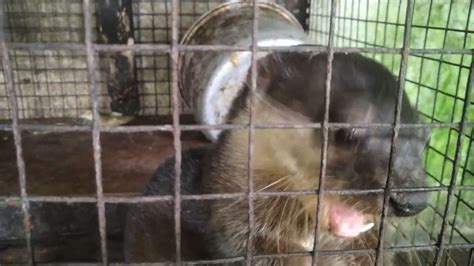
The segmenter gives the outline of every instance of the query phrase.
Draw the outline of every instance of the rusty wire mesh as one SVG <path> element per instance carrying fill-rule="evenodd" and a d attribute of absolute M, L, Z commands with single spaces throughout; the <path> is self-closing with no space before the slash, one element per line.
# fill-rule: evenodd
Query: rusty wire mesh
<path fill-rule="evenodd" d="M 59 0 L 41 1 L 41 11 L 32 12 L 31 2 L 22 1 L 18 6 L 12 1 L 4 0 L 1 7 L 8 16 L 23 14 L 6 25 L 10 34 L 1 44 L 3 69 L 2 84 L 5 89 L 0 89 L 0 118 L 10 122 L 0 124 L 0 129 L 13 132 L 21 192 L 19 196 L 1 196 L 0 201 L 21 203 L 29 263 L 34 263 L 30 204 L 41 202 L 68 203 L 95 203 L 97 208 L 102 264 L 108 264 L 106 204 L 136 203 L 162 201 L 174 201 L 174 209 L 177 263 L 182 265 L 180 236 L 181 202 L 185 200 L 214 200 L 235 198 L 248 199 L 249 209 L 249 228 L 253 230 L 253 201 L 256 197 L 316 195 L 320 197 L 326 194 L 358 194 L 377 193 L 384 194 L 384 205 L 378 245 L 376 249 L 344 251 L 318 251 L 318 240 L 313 244 L 316 252 L 304 253 L 253 255 L 250 244 L 245 257 L 223 258 L 212 263 L 244 261 L 249 266 L 254 259 L 287 256 L 312 256 L 314 263 L 320 257 L 340 254 L 375 253 L 378 259 L 384 250 L 398 252 L 419 250 L 435 252 L 426 260 L 433 264 L 456 263 L 450 251 L 461 249 L 471 252 L 468 260 L 473 261 L 474 239 L 456 228 L 456 214 L 463 210 L 473 213 L 474 204 L 462 196 L 474 192 L 473 174 L 474 170 L 472 148 L 474 121 L 472 117 L 472 90 L 474 78 L 472 39 L 474 35 L 470 11 L 464 28 L 451 28 L 449 16 L 444 27 L 429 25 L 429 15 L 425 25 L 414 23 L 416 1 L 401 1 L 398 7 L 398 15 L 393 22 L 388 17 L 389 1 L 375 1 L 378 9 L 385 10 L 385 19 L 378 11 L 376 18 L 368 18 L 369 0 L 366 6 L 361 6 L 361 1 L 310 1 L 307 17 L 309 32 L 323 46 L 281 47 L 271 50 L 325 52 L 329 54 L 327 66 L 331 70 L 333 53 L 340 52 L 370 54 L 381 61 L 386 61 L 401 80 L 393 124 L 344 124 L 330 123 L 328 115 L 331 71 L 327 74 L 325 115 L 323 123 L 299 125 L 268 125 L 251 123 L 244 125 L 197 125 L 180 123 L 180 115 L 190 110 L 183 108 L 179 92 L 177 62 L 179 53 L 189 51 L 260 51 L 256 44 L 259 9 L 254 7 L 253 45 L 249 47 L 231 47 L 219 45 L 185 46 L 178 44 L 181 35 L 201 14 L 224 1 L 133 1 L 135 44 L 99 44 L 95 34 L 94 1 L 86 0 L 63 1 Z M 428 173 L 437 186 L 404 189 L 390 188 L 390 174 L 385 188 L 368 190 L 324 190 L 326 157 L 329 129 L 349 127 L 383 127 L 393 129 L 391 154 L 397 153 L 395 144 L 400 129 L 408 127 L 426 127 L 449 130 L 449 142 L 455 149 L 448 157 L 448 146 L 444 151 L 430 145 L 428 152 L 444 157 L 444 163 L 451 165 L 438 176 Z M 176 183 L 173 195 L 146 197 L 120 197 L 104 195 L 102 185 L 101 154 L 101 134 L 105 132 L 145 132 L 149 131 L 168 131 L 173 133 L 175 156 Z M 27 178 L 22 151 L 22 133 L 27 130 L 65 132 L 83 131 L 92 133 L 96 192 L 96 196 L 32 196 L 27 193 Z M 181 195 L 181 131 L 212 129 L 249 129 L 249 192 L 235 194 Z M 321 163 L 320 188 L 316 191 L 280 192 L 257 192 L 253 190 L 252 171 L 252 135 L 256 128 L 321 128 L 323 132 L 323 154 Z M 140 115 L 172 115 L 171 124 L 108 127 L 101 125 L 98 119 L 99 111 L 106 109 L 109 100 L 100 76 L 98 58 L 100 52 L 134 51 L 136 58 L 141 102 L 150 102 L 141 106 Z M 422 228 L 434 239 L 430 244 L 411 246 L 385 246 L 383 241 L 388 191 L 432 191 L 446 194 L 446 202 L 435 202 L 445 207 L 431 206 L 434 220 L 439 219 L 439 230 Z M 420 91 L 426 90 L 442 97 L 452 98 L 458 105 L 459 116 L 452 115 L 449 120 L 435 117 L 435 106 L 426 112 L 417 99 L 415 104 L 428 122 L 408 125 L 400 123 L 401 92 L 409 86 L 414 86 Z M 443 84 L 428 85 L 421 77 L 415 81 L 410 75 L 411 60 L 421 60 L 420 74 L 426 64 L 437 63 L 439 77 L 443 65 L 459 69 L 458 76 L 465 75 L 465 84 L 458 79 L 456 95 L 447 94 L 440 88 Z M 444 31 L 444 41 L 452 34 L 462 34 L 464 42 L 460 47 L 451 47 L 442 43 L 438 48 L 412 42 L 412 35 L 419 30 L 425 30 L 424 40 L 429 38 L 429 31 Z M 86 110 L 93 110 L 94 124 L 87 126 L 53 125 L 24 122 L 20 119 L 63 117 L 76 117 Z M 382 28 L 383 39 L 380 43 L 377 37 L 371 40 L 359 33 L 373 26 L 376 33 Z M 256 57 L 252 58 L 252 90 L 256 85 Z M 27 19 L 42 21 L 36 28 L 31 29 Z M 385 33 L 392 28 L 398 37 L 386 38 Z M 453 234 L 458 234 L 464 241 L 452 242 Z M 466 8 L 472 9 L 472 2 L 466 1 Z M 253 234 L 249 233 L 248 242 L 253 242 Z M 319 222 L 316 227 L 316 240 L 320 227 Z M 451 56 L 461 59 L 454 63 Z M 211 261 L 196 261 L 192 263 L 207 263 Z"/>

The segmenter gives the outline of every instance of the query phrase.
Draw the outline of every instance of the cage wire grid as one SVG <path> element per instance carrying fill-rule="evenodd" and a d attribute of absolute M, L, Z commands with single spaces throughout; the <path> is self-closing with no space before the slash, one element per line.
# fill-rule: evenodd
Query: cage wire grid
<path fill-rule="evenodd" d="M 301 253 L 253 255 L 250 244 L 244 257 L 220 259 L 212 262 L 227 262 L 244 261 L 249 266 L 254 259 L 293 256 L 313 256 L 313 265 L 319 256 L 327 256 L 341 254 L 376 254 L 378 262 L 384 250 L 392 252 L 435 250 L 434 264 L 441 264 L 444 253 L 454 262 L 447 251 L 460 248 L 473 250 L 474 243 L 452 244 L 444 234 L 450 229 L 452 237 L 456 221 L 449 221 L 449 215 L 462 204 L 473 210 L 469 202 L 463 202 L 462 193 L 468 193 L 474 190 L 468 179 L 472 175 L 468 158 L 463 159 L 465 165 L 461 165 L 463 151 L 470 152 L 473 135 L 473 124 L 468 117 L 472 102 L 473 73 L 472 58 L 473 49 L 466 46 L 469 29 L 469 13 L 465 30 L 460 32 L 465 35 L 462 48 L 445 48 L 448 32 L 461 30 L 429 26 L 431 7 L 426 25 L 413 24 L 415 1 L 399 2 L 397 22 L 387 22 L 388 13 L 381 19 L 378 5 L 377 16 L 374 20 L 360 19 L 361 2 L 357 3 L 357 20 L 353 16 L 355 1 L 351 2 L 351 14 L 346 14 L 346 4 L 350 1 L 323 1 L 311 4 L 320 6 L 326 12 L 309 15 L 317 25 L 309 34 L 321 34 L 324 47 L 279 47 L 270 50 L 314 52 L 328 52 L 325 104 L 325 114 L 323 123 L 269 125 L 253 123 L 251 110 L 249 125 L 186 125 L 180 123 L 181 103 L 178 85 L 177 60 L 179 53 L 189 51 L 251 51 L 254 55 L 257 51 L 266 50 L 256 46 L 256 41 L 259 12 L 255 5 L 253 11 L 253 45 L 249 47 L 234 47 L 218 45 L 184 46 L 177 43 L 184 28 L 180 27 L 180 1 L 176 0 L 164 3 L 167 9 L 165 27 L 157 32 L 152 28 L 152 38 L 132 45 L 120 44 L 99 44 L 94 41 L 93 6 L 89 0 L 72 1 L 82 6 L 83 12 L 74 15 L 83 16 L 83 28 L 72 29 L 68 23 L 68 30 L 72 34 L 68 42 L 45 42 L 41 39 L 31 42 L 24 40 L 9 42 L 2 40 L 1 44 L 5 87 L 7 93 L 1 98 L 7 98 L 9 107 L 0 110 L 11 116 L 11 125 L 0 125 L 0 129 L 11 131 L 14 136 L 21 193 L 19 197 L 0 197 L 1 201 L 20 201 L 23 210 L 25 235 L 30 263 L 34 263 L 31 224 L 30 202 L 96 203 L 98 209 L 102 263 L 108 264 L 105 204 L 156 202 L 161 201 L 174 201 L 174 208 L 177 264 L 186 263 L 181 260 L 180 226 L 181 200 L 248 199 L 249 207 L 249 228 L 253 230 L 253 200 L 258 197 L 317 195 L 321 197 L 327 194 L 343 194 L 360 195 L 370 193 L 384 194 L 384 206 L 378 247 L 374 249 L 343 251 L 318 251 L 318 240 L 314 244 L 315 252 Z M 448 145 L 443 152 L 431 146 L 427 150 L 445 156 L 441 176 L 429 175 L 438 182 L 438 187 L 406 188 L 391 188 L 391 159 L 386 187 L 382 189 L 358 190 L 332 190 L 324 188 L 325 174 L 329 130 L 352 127 L 391 128 L 393 132 L 391 148 L 391 158 L 397 152 L 395 143 L 401 128 L 420 128 L 449 129 L 448 143 L 455 142 L 454 158 L 448 158 Z M 97 59 L 99 52 L 124 51 L 159 53 L 161 58 L 167 58 L 165 69 L 169 69 L 171 93 L 162 93 L 168 96 L 165 109 L 171 107 L 172 125 L 103 127 L 98 119 L 100 103 L 107 94 L 100 91 L 97 75 L 98 64 Z M 46 62 L 50 49 L 77 53 L 86 58 L 86 65 L 80 65 L 80 71 L 86 72 L 86 79 L 80 78 L 82 85 L 87 87 L 89 93 L 80 96 L 89 98 L 95 123 L 91 126 L 66 126 L 20 123 L 20 119 L 27 116 L 20 113 L 19 96 L 13 72 L 15 67 L 11 57 L 23 56 L 33 62 L 33 54 L 40 53 Z M 102 183 L 100 134 L 104 132 L 140 132 L 144 131 L 167 131 L 173 133 L 176 162 L 175 166 L 176 176 L 174 195 L 130 198 L 106 196 L 103 192 Z M 399 82 L 394 124 L 352 124 L 330 123 L 328 115 L 332 57 L 335 52 L 362 53 L 391 56 L 392 70 L 399 69 L 399 79 L 406 82 Z M 48 131 L 86 131 L 92 133 L 96 180 L 96 196 L 77 197 L 29 196 L 26 189 L 26 174 L 21 141 L 22 131 L 30 129 Z M 245 129 L 249 131 L 249 193 L 197 195 L 180 195 L 181 159 L 180 132 L 204 129 Z M 321 128 L 323 132 L 323 143 L 320 182 L 320 188 L 316 191 L 274 192 L 256 192 L 253 188 L 252 176 L 253 132 L 261 128 Z M 430 191 L 447 193 L 444 211 L 430 205 L 436 215 L 442 218 L 440 232 L 431 245 L 393 247 L 386 247 L 382 240 L 387 212 L 386 205 L 389 192 L 414 191 Z M 462 102 L 458 121 L 452 113 L 450 123 L 435 117 L 435 105 L 430 113 L 422 113 L 431 123 L 400 124 L 401 96 L 405 86 L 414 86 L 434 91 L 435 96 L 446 94 L 438 89 L 443 64 L 459 67 L 459 72 L 455 95 L 445 95 Z M 385 28 L 396 27 L 394 43 L 388 46 L 384 29 L 382 43 L 377 43 L 377 37 L 369 41 L 366 29 L 371 22 L 377 28 L 380 23 Z M 424 65 L 431 61 L 439 62 L 437 79 L 434 86 L 427 86 L 420 80 Z M 442 48 L 428 48 L 426 42 L 429 29 L 445 31 Z M 411 48 L 410 37 L 416 28 L 426 29 L 424 42 L 421 48 Z M 421 59 L 419 80 L 410 79 L 408 72 L 411 57 Z M 462 85 L 459 78 L 463 69 L 468 72 L 468 83 L 463 95 L 459 95 Z M 256 58 L 252 56 L 252 90 L 256 89 Z M 461 63 L 454 63 L 444 57 L 457 54 L 462 57 Z M 359 38 L 359 22 L 366 27 L 364 39 Z M 447 160 L 451 163 L 449 177 L 443 180 Z M 157 104 L 151 114 L 159 114 L 158 99 L 154 98 Z M 168 42 L 159 42 L 158 34 L 163 34 Z M 162 59 L 154 58 L 152 68 L 159 69 L 156 63 Z M 84 30 L 83 43 L 79 43 L 80 30 Z M 157 97 L 159 89 L 155 85 L 152 95 Z M 153 19 L 158 14 L 153 9 L 149 16 Z M 190 16 L 194 20 L 199 12 L 195 10 Z M 154 83 L 159 80 L 154 76 L 152 80 L 143 82 Z M 433 226 L 429 236 L 437 236 Z M 48 88 L 46 95 L 50 96 L 54 88 Z M 252 242 L 254 234 L 250 233 L 247 241 Z M 316 226 L 316 240 L 320 227 L 319 222 Z M 452 15 L 450 7 L 446 27 Z M 348 28 L 339 21 L 350 22 Z M 400 21 L 401 14 L 405 14 L 405 21 Z M 136 27 L 145 30 L 139 23 L 135 23 Z M 78 84 L 76 75 L 71 83 Z M 207 263 L 211 261 L 196 261 L 192 263 Z M 207 1 L 209 7 L 217 2 Z M 66 81 L 59 80 L 60 87 Z M 72 115 L 78 115 L 80 111 L 76 110 Z M 438 193 L 437 205 L 441 203 Z M 460 181 L 458 174 L 463 171 Z M 419 105 L 417 95 L 415 105 Z M 473 261 L 472 251 L 469 260 Z"/>
<path fill-rule="evenodd" d="M 438 56 L 426 54 L 414 54 L 410 56 L 421 61 L 421 64 L 413 64 L 413 60 L 407 66 L 414 65 L 420 68 L 413 67 L 409 72 L 419 72 L 419 77 L 415 78 L 408 76 L 405 79 L 408 89 L 416 88 L 416 93 L 414 103 L 418 108 L 422 116 L 431 122 L 439 122 L 449 120 L 456 121 L 460 118 L 453 114 L 456 109 L 456 103 L 451 110 L 447 111 L 448 116 L 442 117 L 435 113 L 437 103 L 440 98 L 449 98 L 458 100 L 460 79 L 462 70 L 467 72 L 465 74 L 469 75 L 470 63 L 470 57 L 461 56 L 460 60 L 449 60 L 449 54 L 442 54 Z M 342 24 L 337 35 L 339 45 L 361 47 L 398 47 L 397 42 L 400 28 L 403 24 L 400 23 L 400 7 L 407 3 L 401 1 L 397 3 L 386 1 L 384 3 L 378 2 L 378 5 L 373 7 L 377 15 L 371 18 L 360 16 L 362 6 L 370 2 L 359 1 L 359 2 L 344 1 L 335 18 Z M 442 47 L 446 47 L 448 37 L 455 37 L 452 33 L 461 34 L 459 43 L 461 47 L 472 47 L 472 43 L 467 45 L 469 38 L 469 18 L 463 23 L 462 29 L 454 27 L 451 22 L 457 18 L 452 19 L 453 2 L 449 3 L 449 9 L 445 10 L 446 17 L 444 22 L 437 25 L 433 25 L 431 20 L 434 3 L 440 4 L 439 1 L 426 1 L 425 4 L 427 12 L 420 12 L 427 18 L 421 24 L 419 18 L 417 23 L 411 25 L 416 30 L 424 30 L 424 33 L 413 34 L 413 36 L 422 36 L 422 42 L 412 42 L 411 47 L 415 46 L 425 49 L 433 46 L 433 42 L 427 44 L 427 40 L 432 39 L 431 31 L 435 31 L 442 32 L 440 43 Z M 451 94 L 439 89 L 441 86 L 440 77 L 446 72 L 446 65 L 457 68 L 456 69 L 458 79 L 451 82 L 456 84 L 455 92 Z M 441 149 L 430 145 L 427 152 L 442 157 L 441 164 L 443 173 L 449 168 L 452 160 L 447 154 L 449 145 Z M 316 29 L 313 33 L 319 34 L 318 37 L 324 39 L 328 34 L 327 27 L 324 23 L 328 21 L 320 17 L 329 18 L 328 14 L 323 12 L 317 12 L 314 16 L 316 21 L 315 25 Z M 432 106 L 431 110 L 425 111 L 420 109 L 419 101 L 420 93 L 423 89 L 430 90 L 434 95 L 435 102 Z M 373 52 L 371 55 L 380 61 L 393 70 L 399 68 L 395 66 L 395 60 L 391 57 L 377 55 Z M 463 174 L 461 183 L 466 184 L 472 175 L 468 159 L 464 162 Z M 383 28 L 381 32 L 376 30 L 372 39 L 368 40 L 367 33 L 367 27 L 371 24 L 377 30 L 377 24 L 381 24 Z M 444 174 L 435 174 L 428 172 L 428 175 L 438 184 L 445 184 L 446 179 Z M 433 211 L 433 220 L 437 217 L 443 217 L 442 211 L 436 210 L 435 206 L 439 206 L 440 198 L 438 193 L 436 204 L 429 206 Z M 422 79 L 422 73 L 435 73 L 432 83 Z M 454 140 L 450 134 L 456 134 L 460 131 L 453 127 L 449 131 L 446 137 L 448 143 Z M 470 147 L 472 140 L 472 134 L 468 131 L 463 138 L 467 141 L 466 145 Z M 390 7 L 398 10 L 392 13 L 396 13 L 395 19 L 388 19 L 389 14 L 388 9 Z M 387 28 L 392 28 L 396 35 L 391 38 L 386 38 Z M 463 212 L 458 207 L 463 204 L 463 198 L 456 197 L 459 201 L 456 205 L 456 213 Z M 420 226 L 425 232 L 432 231 L 428 234 L 433 235 L 433 226 L 430 231 L 418 224 L 418 220 L 415 220 L 416 226 Z M 365 28 L 364 35 L 359 34 L 360 22 Z M 472 210 L 472 204 L 466 203 L 464 211 Z M 433 68 L 427 71 L 424 65 L 428 65 L 428 70 L 434 61 L 437 66 Z M 451 229 L 450 241 L 453 239 L 452 232 L 457 230 L 454 225 Z M 469 17 L 471 13 L 473 7 L 469 7 L 467 13 Z M 383 38 L 377 38 L 377 33 L 381 34 Z M 349 2 L 352 8 L 345 7 Z M 428 155 L 425 159 L 425 165 L 427 165 Z M 394 40 L 392 45 L 387 40 Z M 462 235 L 461 231 L 456 233 Z M 434 12 L 434 16 L 439 15 Z M 451 263 L 454 263 L 450 257 Z M 416 1 L 419 3 L 424 1 Z M 467 152 L 470 152 L 469 147 Z"/>

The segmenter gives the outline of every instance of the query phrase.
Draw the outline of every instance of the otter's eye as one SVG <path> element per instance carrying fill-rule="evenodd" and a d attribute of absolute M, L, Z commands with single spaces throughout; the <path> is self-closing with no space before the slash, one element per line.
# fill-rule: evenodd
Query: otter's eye
<path fill-rule="evenodd" d="M 341 129 L 337 130 L 335 134 L 335 138 L 338 143 L 347 143 L 345 144 L 354 143 L 356 140 L 356 129 L 354 128 L 351 128 L 347 129 Z"/>

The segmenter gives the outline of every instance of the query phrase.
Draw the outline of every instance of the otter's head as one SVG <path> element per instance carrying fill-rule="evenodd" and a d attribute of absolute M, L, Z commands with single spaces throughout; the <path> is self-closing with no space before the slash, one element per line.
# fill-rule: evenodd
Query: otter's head
<path fill-rule="evenodd" d="M 386 187 L 389 168 L 393 129 L 387 126 L 375 128 L 362 127 L 356 128 L 341 127 L 329 130 L 328 154 L 325 189 L 354 189 L 367 190 L 378 189 L 379 193 L 353 195 L 327 196 L 327 208 L 328 226 L 339 236 L 353 236 L 367 228 L 368 220 L 373 220 L 380 216 L 384 194 L 380 192 Z M 397 99 L 398 83 L 392 74 L 382 65 L 360 55 L 335 54 L 333 62 L 330 99 L 329 122 L 334 123 L 369 124 L 392 124 L 395 119 L 395 107 Z M 269 98 L 285 107 L 302 115 L 316 124 L 324 120 L 324 103 L 327 55 L 323 54 L 292 53 L 273 53 L 259 61 L 258 89 L 264 91 Z M 396 151 L 391 168 L 392 189 L 425 187 L 426 178 L 422 162 L 423 153 L 429 137 L 429 130 L 417 128 L 402 127 L 394 144 Z M 390 193 L 389 207 L 389 216 L 414 216 L 426 208 L 428 199 L 427 192 L 404 192 L 396 191 Z M 416 110 L 412 107 L 404 93 L 401 111 L 401 124 L 419 123 Z M 313 136 L 319 140 L 322 130 L 314 129 Z M 294 137 L 291 141 L 298 142 L 308 141 L 303 138 Z M 308 149 L 314 147 L 321 149 L 320 145 L 307 145 Z M 361 227 L 348 230 L 342 227 Z M 320 154 L 318 149 L 314 154 Z"/>

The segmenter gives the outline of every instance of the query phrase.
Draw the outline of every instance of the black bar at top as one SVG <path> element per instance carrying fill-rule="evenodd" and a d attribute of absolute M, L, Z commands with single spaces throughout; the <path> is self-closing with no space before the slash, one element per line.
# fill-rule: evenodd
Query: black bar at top
<path fill-rule="evenodd" d="M 298 21 L 299 21 L 304 30 L 304 31 L 308 32 L 309 28 L 309 16 L 310 4 L 311 0 L 297 0 L 297 1 L 288 7 L 290 12 L 294 13 L 295 10 L 298 10 L 296 15 L 295 16 Z"/>

